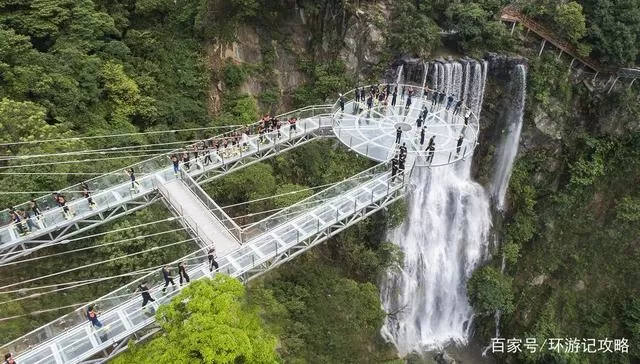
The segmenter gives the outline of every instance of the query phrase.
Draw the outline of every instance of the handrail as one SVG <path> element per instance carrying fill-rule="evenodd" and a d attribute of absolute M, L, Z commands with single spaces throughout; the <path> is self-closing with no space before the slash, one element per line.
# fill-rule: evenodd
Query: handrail
<path fill-rule="evenodd" d="M 129 168 L 134 168 L 136 174 L 158 170 L 158 161 L 161 166 L 166 166 L 166 155 L 176 154 L 185 151 L 190 151 L 190 148 L 197 143 L 188 144 L 183 148 L 177 149 L 168 153 L 162 153 L 155 157 L 149 158 L 120 169 L 89 179 L 85 181 L 93 191 L 100 191 L 118 184 L 113 181 L 122 181 L 126 180 L 122 171 Z M 50 195 L 34 198 L 42 210 L 59 211 L 60 208 L 56 206 Z M 211 137 L 216 139 L 223 138 L 230 136 L 237 132 L 254 129 L 259 125 L 260 121 L 255 122 L 239 128 L 229 127 L 229 131 Z M 59 192 L 66 195 L 68 202 L 72 202 L 74 196 L 79 197 L 82 195 L 73 191 L 81 191 L 81 184 L 78 183 L 59 190 Z M 326 109 L 332 107 L 332 105 L 310 105 L 275 116 L 281 118 L 287 115 L 291 115 L 314 109 L 322 108 Z M 0 210 L 0 225 L 3 221 L 9 221 L 8 225 L 12 225 L 8 216 L 9 209 Z M 29 211 L 29 201 L 24 203 L 13 205 L 16 210 L 22 209 Z M 103 184 L 104 180 L 108 183 Z M 146 167 L 152 167 L 151 169 Z"/>
<path fill-rule="evenodd" d="M 72 312 L 21 337 L 3 345 L 3 350 L 17 353 L 24 352 L 25 348 L 17 346 L 22 342 L 28 341 L 30 337 L 34 337 L 38 347 L 52 340 L 58 335 L 75 328 L 79 325 L 86 324 L 87 320 L 84 314 L 84 306 Z M 126 303 L 130 304 L 136 299 L 126 295 L 134 295 L 133 291 L 137 285 L 144 281 L 148 282 L 148 286 L 157 289 L 164 281 L 158 272 L 152 272 L 125 285 L 95 300 L 105 315 L 115 308 Z M 243 254 L 237 256 L 238 251 L 231 252 L 218 260 L 221 264 L 218 271 L 223 272 L 236 269 L 232 261 L 237 262 L 254 257 L 255 253 L 252 249 L 241 249 Z M 377 166 L 385 166 L 385 171 L 370 180 L 357 184 L 347 191 L 356 190 L 383 176 L 387 186 L 385 197 L 405 186 L 403 178 L 402 183 L 390 184 L 390 174 L 384 163 Z M 201 249 L 171 263 L 173 265 L 181 261 L 187 261 L 200 260 L 199 264 L 206 264 L 206 258 L 201 255 Z M 374 198 L 372 189 L 371 202 Z M 73 325 L 67 329 L 69 322 Z M 66 327 L 56 327 L 62 324 Z M 266 236 L 266 233 L 260 236 Z"/>
<path fill-rule="evenodd" d="M 122 170 L 117 170 L 93 179 L 91 181 L 102 180 L 105 189 L 92 194 L 92 198 L 97 204 L 96 212 L 104 210 L 121 204 L 120 202 L 112 203 L 114 189 L 118 190 L 120 195 L 133 193 L 126 187 L 130 184 L 128 178 Z M 141 188 L 140 193 L 136 192 L 133 194 L 142 196 L 149 192 L 149 188 L 153 183 L 153 174 L 168 167 L 167 154 L 162 154 L 156 157 L 148 159 L 135 165 L 139 166 L 144 169 L 134 170 L 138 175 L 137 182 L 146 188 Z M 44 211 L 38 221 L 40 226 L 39 233 L 55 229 L 67 217 L 63 215 L 61 207 L 46 209 L 41 200 L 39 204 Z M 311 105 L 276 116 L 279 118 L 302 115 L 311 112 L 311 116 L 320 116 L 331 109 L 331 105 Z M 83 214 L 87 213 L 91 209 L 84 198 L 72 199 L 72 196 L 66 196 L 68 200 L 66 206 Z M 0 227 L 0 244 L 14 241 L 17 234 L 13 223 Z M 249 129 L 260 122 L 214 137 L 219 138 L 241 131 L 253 135 Z M 15 208 L 29 210 L 26 203 Z M 97 186 L 90 186 L 95 190 Z M 66 188 L 70 189 L 77 185 Z M 322 111 L 316 114 L 317 110 Z"/>
<path fill-rule="evenodd" d="M 320 204 L 323 200 L 337 196 L 336 192 L 340 193 L 344 190 L 344 186 L 352 186 L 353 182 L 368 178 L 382 170 L 388 169 L 386 163 L 380 163 L 331 186 L 313 195 L 301 200 L 290 206 L 283 209 L 276 213 L 271 215 L 266 218 L 251 224 L 244 228 L 244 233 L 249 239 L 280 224 L 282 221 L 289 220 L 309 209 L 314 206 L 310 201 L 315 201 Z"/>
<path fill-rule="evenodd" d="M 532 30 L 544 39 L 563 51 L 580 61 L 597 72 L 601 71 L 603 67 L 597 60 L 586 57 L 580 57 L 576 47 L 553 32 L 543 25 L 528 17 L 520 11 L 512 6 L 508 6 L 502 10 L 500 18 L 504 21 L 514 21 L 522 23 L 526 27 Z"/>
<path fill-rule="evenodd" d="M 225 213 L 220 207 L 196 182 L 191 176 L 182 169 L 180 172 L 182 181 L 189 190 L 195 194 L 198 198 L 207 208 L 212 214 L 234 237 L 241 245 L 243 242 L 242 228 L 236 224 L 234 220 Z"/>

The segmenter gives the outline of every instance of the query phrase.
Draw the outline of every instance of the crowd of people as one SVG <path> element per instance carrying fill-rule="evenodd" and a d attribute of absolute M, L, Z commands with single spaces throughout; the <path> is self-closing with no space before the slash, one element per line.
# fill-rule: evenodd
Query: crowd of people
<path fill-rule="evenodd" d="M 461 150 L 471 114 L 471 109 L 465 103 L 463 98 L 457 99 L 455 94 L 446 94 L 444 90 L 438 91 L 425 86 L 423 90 L 423 95 L 427 100 L 431 100 L 430 107 L 424 106 L 416 121 L 416 126 L 419 131 L 418 142 L 420 146 L 424 146 L 428 127 L 426 122 L 430 112 L 434 112 L 444 107 L 446 111 L 451 111 L 453 115 L 458 115 L 464 111 L 463 117 L 464 123 L 459 133 L 456 145 L 456 158 L 460 155 Z M 366 102 L 368 109 L 379 105 L 386 106 L 389 98 L 391 106 L 395 108 L 399 86 L 387 84 L 381 87 L 380 85 L 370 86 L 368 95 L 364 87 L 355 89 L 355 111 L 361 108 L 360 103 Z M 402 143 L 403 130 L 401 126 L 396 126 L 395 146 L 396 152 L 391 160 L 392 176 L 393 182 L 397 173 L 403 171 L 406 158 L 406 143 Z M 410 86 L 401 86 L 401 101 L 407 96 L 405 109 L 409 108 L 417 89 Z M 435 142 L 436 136 L 432 134 L 425 149 L 426 160 L 429 164 L 433 162 L 436 146 Z M 344 96 L 340 93 L 340 106 L 344 110 Z"/>
<path fill-rule="evenodd" d="M 238 156 L 249 149 L 249 136 L 257 135 L 258 143 L 264 144 L 272 142 L 268 137 L 278 140 L 283 138 L 282 128 L 288 126 L 289 136 L 298 133 L 297 126 L 298 120 L 294 117 L 283 120 L 265 114 L 256 124 L 249 125 L 221 136 L 210 136 L 187 146 L 181 151 L 168 156 L 173 167 L 174 175 L 179 176 L 181 166 L 188 173 L 192 167 L 198 168 L 205 167 L 211 164 Z M 35 199 L 31 199 L 26 207 L 16 208 L 12 206 L 8 207 L 10 222 L 14 226 L 18 236 L 24 236 L 35 230 L 46 228 L 46 220 Z M 52 195 L 52 206 L 45 204 L 45 211 L 51 207 L 59 207 L 63 218 L 70 221 L 76 214 L 76 210 L 68 204 L 67 196 L 55 191 Z M 92 211 L 99 206 L 94 200 L 88 182 L 81 182 L 79 194 L 86 201 L 88 206 Z M 136 179 L 136 170 L 132 166 L 124 171 L 131 184 L 131 191 L 139 194 L 141 185 Z"/>
<path fill-rule="evenodd" d="M 85 314 L 87 319 L 94 329 L 96 333 L 102 342 L 108 341 L 109 336 L 109 325 L 104 325 L 97 316 L 101 313 L 96 310 L 96 305 L 92 304 L 87 307 Z M 152 292 L 147 281 L 143 280 L 136 288 L 136 292 L 140 292 L 141 296 L 141 308 L 144 313 L 148 315 L 156 314 L 153 306 L 147 306 L 149 303 L 157 301 L 152 297 Z M 177 287 L 172 274 L 174 268 L 169 265 L 165 265 L 160 270 L 160 274 L 164 282 L 164 285 L 161 291 L 164 296 L 170 284 L 173 290 Z M 179 261 L 176 268 L 180 287 L 191 282 L 187 270 L 187 264 L 183 261 Z M 217 261 L 217 256 L 215 247 L 212 244 L 207 251 L 208 267 L 210 272 L 217 272 L 219 268 L 219 264 Z"/>

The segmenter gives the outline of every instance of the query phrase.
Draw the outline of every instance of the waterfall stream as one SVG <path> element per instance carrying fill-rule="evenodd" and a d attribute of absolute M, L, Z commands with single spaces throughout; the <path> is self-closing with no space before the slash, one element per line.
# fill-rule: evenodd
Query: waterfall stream
<path fill-rule="evenodd" d="M 410 178 L 411 190 L 406 200 L 408 207 L 407 218 L 400 226 L 389 233 L 389 239 L 400 246 L 404 254 L 403 266 L 389 271 L 383 279 L 380 286 L 384 310 L 389 314 L 381 332 L 383 337 L 394 344 L 401 355 L 443 347 L 452 342 L 465 345 L 469 337 L 473 313 L 466 296 L 466 282 L 474 270 L 488 255 L 488 238 L 492 222 L 488 195 L 483 187 L 471 180 L 471 158 L 456 164 L 429 169 L 416 167 Z M 428 68 L 431 87 L 463 98 L 477 116 L 481 111 L 488 63 L 481 61 L 463 61 L 459 62 L 435 62 Z M 512 120 L 519 120 L 498 159 L 496 171 L 506 188 L 515 156 L 513 144 L 517 147 L 521 124 L 523 103 L 514 102 L 512 106 Z M 517 72 L 517 77 L 522 78 L 524 67 Z M 519 92 L 524 93 L 524 88 L 521 84 Z"/>
<path fill-rule="evenodd" d="M 498 144 L 495 154 L 495 160 L 490 189 L 491 195 L 498 210 L 502 211 L 504 208 L 506 191 L 511 174 L 513 164 L 517 153 L 523 121 L 525 103 L 526 87 L 526 69 L 524 65 L 517 65 L 512 73 L 512 81 L 507 94 L 512 96 L 510 99 L 510 104 L 505 109 L 505 125 L 502 133 L 502 137 Z"/>

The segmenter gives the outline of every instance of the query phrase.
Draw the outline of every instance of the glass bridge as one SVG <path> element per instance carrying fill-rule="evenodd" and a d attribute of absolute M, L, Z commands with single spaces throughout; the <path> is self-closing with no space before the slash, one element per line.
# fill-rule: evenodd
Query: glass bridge
<path fill-rule="evenodd" d="M 345 100 L 344 112 L 338 104 L 306 107 L 277 117 L 283 121 L 290 117 L 298 117 L 297 133 L 283 125 L 280 139 L 272 133 L 265 136 L 242 134 L 246 147 L 216 153 L 214 162 L 206 166 L 202 160 L 192 161 L 192 170 L 175 175 L 167 157 L 163 155 L 140 163 L 134 167 L 139 173 L 140 191 L 130 191 L 130 183 L 121 172 L 105 175 L 90 181 L 98 208 L 91 211 L 83 198 L 77 198 L 68 203 L 77 212 L 72 220 L 65 220 L 59 208 L 51 208 L 45 212 L 40 231 L 21 237 L 13 226 L 5 226 L 0 231 L 2 258 L 7 261 L 29 253 L 38 247 L 59 243 L 67 237 L 145 206 L 156 199 L 162 199 L 203 248 L 177 261 L 186 262 L 191 280 L 211 276 L 205 250 L 214 243 L 218 252 L 219 272 L 247 281 L 291 259 L 404 196 L 406 192 L 405 181 L 415 166 L 435 166 L 454 162 L 470 155 L 476 144 L 478 128 L 477 118 L 466 110 L 458 114 L 436 107 L 429 111 L 424 125 L 425 141 L 435 136 L 438 146 L 429 161 L 421 139 L 422 127 L 418 128 L 415 122 L 428 104 L 420 91 L 407 109 L 400 100 L 397 106 L 372 105 L 371 111 L 352 100 Z M 353 150 L 381 163 L 330 187 L 267 218 L 242 229 L 200 188 L 199 184 L 299 145 L 319 136 L 328 136 L 333 134 Z M 87 304 L 97 304 L 103 313 L 99 316 L 104 327 L 97 332 L 88 321 L 82 307 L 3 346 L 1 350 L 14 353 L 18 363 L 39 364 L 64 364 L 84 362 L 104 362 L 125 349 L 129 338 L 142 339 L 159 329 L 153 325 L 155 318 L 142 309 L 140 294 L 133 292 L 142 281 L 147 282 L 156 301 L 149 304 L 156 308 L 176 295 L 180 287 L 165 294 L 160 290 L 164 282 L 160 274 L 154 272 Z M 398 150 L 395 140 L 398 127 L 403 130 L 401 141 L 408 146 L 407 169 L 393 179 L 387 163 Z M 38 201 L 45 206 L 47 196 Z M 464 115 L 472 119 L 464 124 Z M 67 190 L 79 190 L 76 185 Z"/>

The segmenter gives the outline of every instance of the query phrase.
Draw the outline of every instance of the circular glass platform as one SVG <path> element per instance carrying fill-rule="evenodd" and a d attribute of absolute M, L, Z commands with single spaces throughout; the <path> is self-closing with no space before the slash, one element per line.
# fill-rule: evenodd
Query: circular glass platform
<path fill-rule="evenodd" d="M 399 152 L 399 147 L 404 144 L 407 148 L 407 163 L 422 166 L 439 166 L 453 163 L 471 155 L 476 145 L 479 124 L 475 113 L 463 106 L 455 113 L 455 101 L 447 111 L 447 99 L 441 104 L 434 103 L 423 96 L 420 87 L 408 86 L 416 90 L 412 98 L 410 106 L 406 107 L 407 96 L 402 97 L 400 93 L 396 96 L 396 106 L 391 105 L 392 96 L 388 96 L 388 104 L 376 101 L 369 110 L 367 102 L 355 102 L 351 91 L 344 96 L 351 98 L 345 102 L 344 111 L 339 108 L 334 117 L 334 134 L 347 146 L 358 153 L 378 161 L 388 161 Z M 426 120 L 418 121 L 419 117 L 426 114 Z M 433 148 L 428 148 L 432 140 Z"/>

